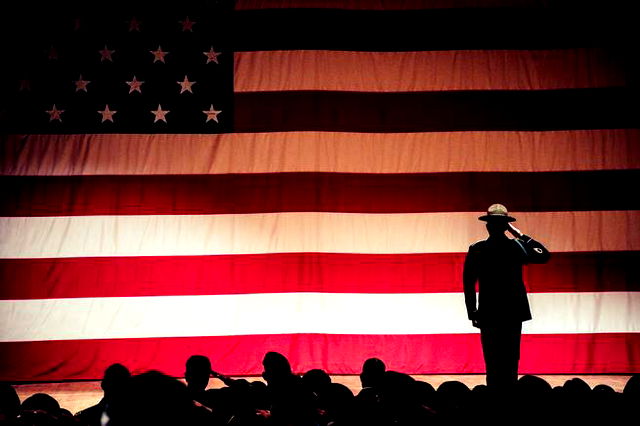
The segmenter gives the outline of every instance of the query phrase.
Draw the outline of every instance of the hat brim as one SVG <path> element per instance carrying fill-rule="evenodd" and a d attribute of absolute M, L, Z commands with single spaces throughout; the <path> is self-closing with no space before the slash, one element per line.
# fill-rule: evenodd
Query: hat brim
<path fill-rule="evenodd" d="M 514 217 L 506 215 L 507 216 L 497 215 L 483 215 L 478 218 L 479 220 L 487 222 L 492 221 L 513 222 L 517 220 Z"/>

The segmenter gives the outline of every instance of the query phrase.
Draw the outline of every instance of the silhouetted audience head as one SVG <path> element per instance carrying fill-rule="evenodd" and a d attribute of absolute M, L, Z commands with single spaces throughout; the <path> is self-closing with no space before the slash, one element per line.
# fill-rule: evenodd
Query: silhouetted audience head
<path fill-rule="evenodd" d="M 383 383 L 384 387 L 389 389 L 412 388 L 415 381 L 415 379 L 408 374 L 390 370 L 386 370 L 383 376 Z"/>
<path fill-rule="evenodd" d="M 26 398 L 22 403 L 18 420 L 18 425 L 39 426 L 60 425 L 62 414 L 58 401 L 50 395 L 43 393 L 36 393 Z"/>
<path fill-rule="evenodd" d="M 336 421 L 346 421 L 352 413 L 355 397 L 352 391 L 345 385 L 338 383 L 331 383 L 327 386 L 325 402 L 326 400 L 326 407 L 329 417 L 330 418 Z"/>
<path fill-rule="evenodd" d="M 21 403 L 18 395 L 15 389 L 10 384 L 2 382 L 0 385 L 0 423 L 14 419 L 19 413 Z"/>
<path fill-rule="evenodd" d="M 598 384 L 593 388 L 592 392 L 599 395 L 609 395 L 614 394 L 616 393 L 614 389 L 611 386 L 603 384 Z"/>
<path fill-rule="evenodd" d="M 472 389 L 472 392 L 475 394 L 482 394 L 488 392 L 488 386 L 485 384 L 477 384 L 479 385 L 475 385 Z"/>
<path fill-rule="evenodd" d="M 121 364 L 115 363 L 106 368 L 101 381 L 101 387 L 104 393 L 101 401 L 94 405 L 77 412 L 75 416 L 80 423 L 87 426 L 97 426 L 101 425 L 101 420 L 104 412 L 107 416 L 112 403 L 118 404 L 117 399 L 129 397 L 127 394 L 129 382 L 131 375 L 128 369 Z"/>
<path fill-rule="evenodd" d="M 264 369 L 262 376 L 269 385 L 276 384 L 283 380 L 289 380 L 293 374 L 289 361 L 285 356 L 277 352 L 267 352 L 263 359 L 263 365 Z"/>
<path fill-rule="evenodd" d="M 101 384 L 101 388 L 103 389 L 105 398 L 109 399 L 112 395 L 123 391 L 127 386 L 131 376 L 130 371 L 123 365 L 118 363 L 114 363 L 105 370 Z"/>
<path fill-rule="evenodd" d="M 306 372 L 301 379 L 305 389 L 312 393 L 318 407 L 325 407 L 327 403 L 326 400 L 329 387 L 332 383 L 331 377 L 323 370 L 319 369 L 313 369 Z"/>
<path fill-rule="evenodd" d="M 550 404 L 552 396 L 552 386 L 545 380 L 538 376 L 527 374 L 518 379 L 515 387 L 510 394 L 504 395 L 504 402 L 506 405 L 502 411 L 509 415 L 519 415 L 530 420 L 533 424 L 543 423 L 550 415 L 552 407 Z"/>
<path fill-rule="evenodd" d="M 529 394 L 537 394 L 541 393 L 550 392 L 552 389 L 551 385 L 545 380 L 540 377 L 533 375 L 524 375 L 518 379 L 517 386 L 519 392 Z"/>
<path fill-rule="evenodd" d="M 570 394 L 588 394 L 591 390 L 590 386 L 583 380 L 579 378 L 572 378 L 564 382 L 563 389 Z"/>
<path fill-rule="evenodd" d="M 419 403 L 429 407 L 433 407 L 435 403 L 436 394 L 436 390 L 430 383 L 423 381 L 419 380 L 415 380 L 413 386 L 414 392 Z"/>
<path fill-rule="evenodd" d="M 311 391 L 304 386 L 301 377 L 294 374 L 287 358 L 278 352 L 267 352 L 263 359 L 264 372 L 263 377 L 268 384 L 267 388 L 271 401 L 271 422 L 277 425 L 312 425 L 317 414 L 316 399 Z"/>
<path fill-rule="evenodd" d="M 43 411 L 52 414 L 57 415 L 60 410 L 60 406 L 57 400 L 50 395 L 45 393 L 35 393 L 24 400 L 21 405 L 21 410 L 34 411 Z"/>
<path fill-rule="evenodd" d="M 379 389 L 371 387 L 366 387 L 361 389 L 359 393 L 356 395 L 356 399 L 363 404 L 367 404 L 367 405 L 379 403 L 378 402 L 380 396 Z"/>
<path fill-rule="evenodd" d="M 381 398 L 384 403 L 395 407 L 417 402 L 417 397 L 415 393 L 415 379 L 408 374 L 387 370 L 384 374 L 381 389 Z"/>
<path fill-rule="evenodd" d="M 208 384 L 212 368 L 209 358 L 203 355 L 192 355 L 186 360 L 185 380 L 189 389 L 196 391 L 204 391 Z"/>
<path fill-rule="evenodd" d="M 264 382 L 256 380 L 249 383 L 249 398 L 250 396 L 252 406 L 258 409 L 265 410 L 269 408 L 269 396 L 267 386 Z"/>
<path fill-rule="evenodd" d="M 471 390 L 467 385 L 459 381 L 453 380 L 443 382 L 439 385 L 436 392 L 437 396 L 437 401 L 438 407 L 444 414 L 449 416 L 454 415 L 459 415 L 464 409 L 463 407 L 468 403 L 472 395 Z"/>
<path fill-rule="evenodd" d="M 315 392 L 323 390 L 332 383 L 331 377 L 322 369 L 313 369 L 306 372 L 302 377 L 303 384 L 309 389 Z"/>
<path fill-rule="evenodd" d="M 445 381 L 438 386 L 437 391 L 439 394 L 456 396 L 465 395 L 470 391 L 469 387 L 461 381 L 453 380 Z"/>
<path fill-rule="evenodd" d="M 386 367 L 383 361 L 377 358 L 369 358 L 363 363 L 362 370 L 360 376 L 360 380 L 363 388 L 370 387 L 380 387 L 382 384 Z"/>
<path fill-rule="evenodd" d="M 640 413 L 640 374 L 634 374 L 628 380 L 623 389 L 621 397 L 621 401 L 624 405 L 624 412 L 626 417 L 633 418 L 637 418 Z"/>
<path fill-rule="evenodd" d="M 111 413 L 111 419 L 110 426 L 132 425 L 173 424 L 177 425 L 182 424 L 191 425 L 194 406 L 184 383 L 161 372 L 152 370 L 141 374 L 131 376 L 128 392 L 128 398 L 118 399 L 118 405 Z"/>
<path fill-rule="evenodd" d="M 471 401 L 473 405 L 473 410 L 480 416 L 486 415 L 487 413 L 491 411 L 496 404 L 496 398 L 493 389 L 489 388 L 486 384 L 478 384 L 473 387 L 470 392 L 471 396 Z"/>
<path fill-rule="evenodd" d="M 640 403 L 640 374 L 633 374 L 629 379 L 625 385 L 623 392 L 625 398 L 630 398 L 634 399 Z"/>

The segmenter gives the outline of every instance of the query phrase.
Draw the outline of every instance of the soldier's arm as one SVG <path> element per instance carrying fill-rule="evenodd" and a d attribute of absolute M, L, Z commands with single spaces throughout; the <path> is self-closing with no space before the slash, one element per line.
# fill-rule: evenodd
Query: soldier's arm
<path fill-rule="evenodd" d="M 527 263 L 536 263 L 540 264 L 545 263 L 550 259 L 550 253 L 542 243 L 523 233 L 517 228 L 510 223 L 509 222 L 507 230 L 516 238 L 526 254 Z"/>

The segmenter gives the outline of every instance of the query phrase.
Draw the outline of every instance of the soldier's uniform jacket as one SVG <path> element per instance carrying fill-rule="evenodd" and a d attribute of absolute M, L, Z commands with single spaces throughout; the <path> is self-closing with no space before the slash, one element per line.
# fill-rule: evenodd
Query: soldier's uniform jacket
<path fill-rule="evenodd" d="M 476 242 L 470 246 L 464 263 L 463 280 L 466 308 L 470 320 L 476 319 L 480 322 L 480 326 L 493 324 L 504 324 L 515 321 L 526 321 L 532 318 L 522 274 L 522 266 L 531 263 L 546 263 L 551 255 L 546 248 L 539 242 L 523 234 L 520 238 L 510 239 L 506 237 L 502 238 L 490 238 Z M 476 307 L 476 283 L 478 283 L 478 298 Z"/>

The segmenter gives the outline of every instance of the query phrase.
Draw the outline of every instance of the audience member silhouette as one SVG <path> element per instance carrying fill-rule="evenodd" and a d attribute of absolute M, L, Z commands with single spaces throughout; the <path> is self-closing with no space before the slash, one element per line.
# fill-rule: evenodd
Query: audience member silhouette
<path fill-rule="evenodd" d="M 302 376 L 302 383 L 305 389 L 310 392 L 313 398 L 315 406 L 320 410 L 320 413 L 324 412 L 327 408 L 328 401 L 327 401 L 329 389 L 332 384 L 332 379 L 324 370 L 318 369 L 311 369 Z"/>
<path fill-rule="evenodd" d="M 383 361 L 377 358 L 368 358 L 363 364 L 361 373 L 360 374 L 360 379 L 362 388 L 380 388 L 383 382 L 386 369 L 386 367 Z"/>
<path fill-rule="evenodd" d="M 380 402 L 382 411 L 382 417 L 386 424 L 403 425 L 407 425 L 430 424 L 433 414 L 431 410 L 421 404 L 417 390 L 415 379 L 407 374 L 394 371 L 385 371 L 381 388 Z"/>
<path fill-rule="evenodd" d="M 527 418 L 536 423 L 546 422 L 551 415 L 551 402 L 552 386 L 546 381 L 538 376 L 526 374 L 519 378 L 515 389 L 508 399 L 510 406 L 508 411 L 510 415 L 520 414 L 523 418 Z"/>
<path fill-rule="evenodd" d="M 254 396 L 252 391 L 256 387 L 251 387 L 249 382 L 245 379 L 233 379 L 215 371 L 211 367 L 210 359 L 203 355 L 193 355 L 188 358 L 186 363 L 185 378 L 189 395 L 192 400 L 208 409 L 215 424 L 232 424 L 240 422 L 245 425 L 250 418 L 255 416 L 255 408 L 252 402 Z M 207 389 L 211 375 L 222 381 L 227 387 Z"/>
<path fill-rule="evenodd" d="M 44 393 L 35 393 L 24 400 L 21 405 L 21 410 L 26 411 L 43 411 L 48 413 L 57 414 L 60 409 L 60 406 L 57 400 L 48 394 Z"/>
<path fill-rule="evenodd" d="M 487 385 L 493 390 L 508 390 L 517 383 L 522 323 L 532 318 L 522 274 L 522 266 L 529 263 L 546 263 L 550 256 L 546 248 L 539 242 L 524 234 L 510 223 L 517 220 L 509 215 L 504 205 L 494 203 L 479 220 L 485 221 L 489 237 L 471 245 L 466 256 L 463 273 L 463 283 L 466 307 L 469 320 L 481 330 L 481 341 L 485 363 Z M 479 291 L 478 304 L 476 298 L 476 283 Z M 514 238 L 508 238 L 506 232 L 510 233 Z"/>
<path fill-rule="evenodd" d="M 20 411 L 20 399 L 15 389 L 8 383 L 0 382 L 0 424 L 10 424 L 16 419 Z"/>
<path fill-rule="evenodd" d="M 623 390 L 623 394 L 627 398 L 631 399 L 635 399 L 636 402 L 640 403 L 640 374 L 635 374 L 630 377 L 625 386 Z"/>
<path fill-rule="evenodd" d="M 415 380 L 414 385 L 414 391 L 419 403 L 428 410 L 433 412 L 435 406 L 436 400 L 436 390 L 431 384 L 424 381 L 419 380 Z"/>
<path fill-rule="evenodd" d="M 331 378 L 324 370 L 320 369 L 311 369 L 305 373 L 302 377 L 302 382 L 307 389 L 314 393 L 319 395 L 325 392 L 329 386 L 332 382 Z"/>
<path fill-rule="evenodd" d="M 324 399 L 322 399 L 324 412 L 326 421 L 321 422 L 327 424 L 327 426 L 334 426 L 353 425 L 355 420 L 354 409 L 355 396 L 352 391 L 345 385 L 338 383 L 329 383 L 323 390 Z"/>
<path fill-rule="evenodd" d="M 623 404 L 622 395 L 617 393 L 612 387 L 604 384 L 599 384 L 593 387 L 591 399 L 591 410 L 593 419 L 600 424 L 612 423 L 615 424 L 623 423 Z"/>
<path fill-rule="evenodd" d="M 266 381 L 271 404 L 269 412 L 271 422 L 276 425 L 289 425 L 300 426 L 315 425 L 318 415 L 314 405 L 314 399 L 312 393 L 305 388 L 300 377 L 293 374 L 289 361 L 285 356 L 277 352 L 267 352 L 263 359 L 264 370 L 262 376 Z"/>
<path fill-rule="evenodd" d="M 212 421 L 210 413 L 201 407 L 196 407 L 186 386 L 183 382 L 158 371 L 152 370 L 130 377 L 126 398 L 118 398 L 114 403 L 113 409 L 110 411 L 109 426 L 169 425 L 175 425 L 198 426 L 211 425 Z"/>
<path fill-rule="evenodd" d="M 468 409 L 471 399 L 471 389 L 465 384 L 459 381 L 453 380 L 443 382 L 439 385 L 436 392 L 437 398 L 437 403 L 436 407 L 442 419 L 447 422 L 458 423 L 472 420 L 466 417 L 469 413 Z"/>
<path fill-rule="evenodd" d="M 43 393 L 37 393 L 28 397 L 22 402 L 19 415 L 16 420 L 16 424 L 22 426 L 47 426 L 51 425 L 62 426 L 70 426 L 76 424 L 75 418 L 68 410 L 61 408 L 57 400 L 49 394 Z"/>
<path fill-rule="evenodd" d="M 209 358 L 203 355 L 192 355 L 186 360 L 184 377 L 187 386 L 187 390 L 192 400 L 207 406 L 211 405 L 210 396 L 208 398 L 206 390 L 210 379 L 212 370 Z"/>
<path fill-rule="evenodd" d="M 543 379 L 539 377 L 534 375 L 526 374 L 518 379 L 518 388 L 519 392 L 527 394 L 543 394 L 551 392 L 552 388 L 548 382 Z"/>
<path fill-rule="evenodd" d="M 104 413 L 108 418 L 108 412 L 109 406 L 115 399 L 126 391 L 131 375 L 129 371 L 123 364 L 115 363 L 106 368 L 101 381 L 101 388 L 103 391 L 103 398 L 95 405 L 82 410 L 75 414 L 75 417 L 88 426 L 100 426 Z"/>
<path fill-rule="evenodd" d="M 622 394 L 622 399 L 625 416 L 629 418 L 638 418 L 640 415 L 640 374 L 633 374 L 624 386 Z"/>

